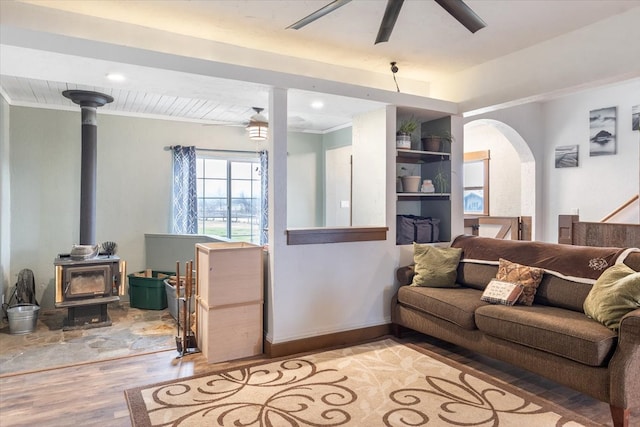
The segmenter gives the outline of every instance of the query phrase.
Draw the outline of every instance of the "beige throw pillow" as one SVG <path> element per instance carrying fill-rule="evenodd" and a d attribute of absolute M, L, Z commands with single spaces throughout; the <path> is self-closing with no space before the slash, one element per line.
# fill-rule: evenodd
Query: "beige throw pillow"
<path fill-rule="evenodd" d="M 586 315 L 613 330 L 618 330 L 623 316 L 632 311 L 640 307 L 640 274 L 624 264 L 617 264 L 604 271 L 593 286 L 584 303 L 583 308 Z"/>
<path fill-rule="evenodd" d="M 456 287 L 457 268 L 462 252 L 461 248 L 440 248 L 431 245 L 414 243 L 414 253 L 415 273 L 411 286 L 438 287 Z"/>
<path fill-rule="evenodd" d="M 496 280 L 509 282 L 522 285 L 523 289 L 522 293 L 518 299 L 517 303 L 529 306 L 533 305 L 535 294 L 543 276 L 544 270 L 540 268 L 526 266 L 500 258 L 499 261 L 499 268 L 496 276 Z"/>

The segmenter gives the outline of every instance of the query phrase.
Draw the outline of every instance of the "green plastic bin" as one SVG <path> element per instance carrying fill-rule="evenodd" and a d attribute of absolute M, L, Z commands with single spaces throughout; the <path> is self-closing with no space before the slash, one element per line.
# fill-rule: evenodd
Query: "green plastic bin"
<path fill-rule="evenodd" d="M 158 274 L 165 275 L 175 275 L 175 272 L 156 271 L 154 270 L 151 277 L 139 277 L 134 274 L 128 274 L 129 286 L 130 306 L 135 308 L 155 310 L 161 310 L 167 308 L 167 300 L 164 282 L 165 277 L 158 278 Z"/>

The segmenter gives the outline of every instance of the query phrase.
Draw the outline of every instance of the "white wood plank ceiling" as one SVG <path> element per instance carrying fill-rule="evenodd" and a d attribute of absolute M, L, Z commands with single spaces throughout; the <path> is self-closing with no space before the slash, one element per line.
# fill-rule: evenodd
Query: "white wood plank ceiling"
<path fill-rule="evenodd" d="M 114 102 L 106 105 L 100 110 L 113 111 L 142 116 L 161 116 L 169 118 L 189 119 L 195 121 L 210 122 L 234 125 L 241 125 L 246 122 L 253 113 L 251 106 L 242 106 L 226 104 L 214 100 L 183 97 L 172 95 L 150 93 L 125 89 L 92 86 L 2 75 L 0 79 L 0 85 L 13 104 L 57 109 L 62 108 L 75 110 L 79 107 L 62 95 L 62 91 L 75 89 L 94 91 L 110 95 L 114 98 Z"/>

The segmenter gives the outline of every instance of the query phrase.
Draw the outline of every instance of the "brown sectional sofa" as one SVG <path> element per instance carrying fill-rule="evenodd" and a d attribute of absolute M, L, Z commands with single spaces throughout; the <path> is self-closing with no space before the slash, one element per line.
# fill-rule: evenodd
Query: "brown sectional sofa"
<path fill-rule="evenodd" d="M 554 268 L 546 269 L 538 289 L 532 306 L 517 305 L 509 306 L 490 304 L 480 299 L 485 287 L 497 274 L 499 257 L 523 264 L 546 268 L 578 263 L 580 259 L 599 249 L 538 242 L 509 241 L 471 236 L 460 236 L 451 245 L 462 249 L 462 258 L 458 266 L 456 283 L 460 286 L 453 288 L 436 288 L 407 286 L 413 279 L 413 266 L 399 268 L 396 275 L 401 286 L 392 301 L 391 316 L 396 334 L 400 335 L 402 327 L 408 328 L 461 346 L 526 369 L 610 404 L 614 426 L 629 426 L 630 406 L 640 403 L 640 308 L 624 316 L 618 333 L 585 316 L 582 304 L 591 288 L 590 279 L 576 281 L 576 276 L 558 274 Z M 640 252 L 625 251 L 623 262 L 636 271 L 640 271 Z M 589 273 L 594 277 L 602 271 Z M 477 260 L 478 253 L 484 260 Z"/>

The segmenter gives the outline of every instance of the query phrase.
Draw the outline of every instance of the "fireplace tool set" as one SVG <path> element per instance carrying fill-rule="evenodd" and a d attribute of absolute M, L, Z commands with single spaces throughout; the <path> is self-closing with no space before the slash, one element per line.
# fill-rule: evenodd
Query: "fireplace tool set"
<path fill-rule="evenodd" d="M 197 347 L 197 342 L 196 337 L 192 329 L 191 306 L 194 293 L 193 278 L 193 261 L 187 261 L 183 285 L 184 291 L 181 297 L 181 290 L 180 263 L 176 262 L 176 280 L 175 285 L 176 289 L 177 315 L 177 326 L 176 347 L 180 358 L 188 354 L 198 353 L 200 351 Z"/>

